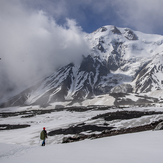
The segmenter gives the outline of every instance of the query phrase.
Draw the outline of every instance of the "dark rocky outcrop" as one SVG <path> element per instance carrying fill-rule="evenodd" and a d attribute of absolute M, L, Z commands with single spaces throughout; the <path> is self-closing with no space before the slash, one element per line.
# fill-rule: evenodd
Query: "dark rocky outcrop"
<path fill-rule="evenodd" d="M 83 135 L 76 135 L 72 137 L 64 137 L 62 141 L 62 143 L 68 143 L 72 142 L 79 141 L 86 139 L 93 139 L 105 137 L 118 135 L 123 134 L 132 133 L 145 131 L 149 130 L 153 130 L 161 121 L 162 123 L 162 120 L 153 122 L 150 124 L 145 125 L 131 128 L 125 128 L 117 130 L 105 130 L 101 133 L 99 134 Z"/>

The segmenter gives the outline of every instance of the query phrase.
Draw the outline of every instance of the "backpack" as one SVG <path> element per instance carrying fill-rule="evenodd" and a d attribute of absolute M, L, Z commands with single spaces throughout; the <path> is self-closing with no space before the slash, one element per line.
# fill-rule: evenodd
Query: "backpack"
<path fill-rule="evenodd" d="M 40 139 L 43 140 L 44 140 L 45 136 L 44 135 L 44 131 L 41 131 L 40 135 Z"/>

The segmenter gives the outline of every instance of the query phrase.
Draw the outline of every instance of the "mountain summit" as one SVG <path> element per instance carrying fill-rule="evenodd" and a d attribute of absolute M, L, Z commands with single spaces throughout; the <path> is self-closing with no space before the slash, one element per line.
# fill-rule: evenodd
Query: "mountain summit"
<path fill-rule="evenodd" d="M 69 101 L 71 104 L 75 102 L 80 102 L 87 99 L 93 98 L 98 95 L 113 94 L 117 94 L 117 96 L 121 93 L 146 93 L 163 89 L 163 36 L 159 35 L 146 34 L 126 28 L 120 28 L 113 26 L 104 26 L 89 34 L 85 34 L 85 38 L 90 48 L 90 52 L 86 57 L 84 55 L 80 65 L 75 63 L 71 63 L 66 66 L 60 68 L 55 72 L 37 84 L 25 90 L 8 100 L 5 104 L 6 106 L 25 105 L 37 104 L 42 105 L 46 105 L 58 101 Z"/>

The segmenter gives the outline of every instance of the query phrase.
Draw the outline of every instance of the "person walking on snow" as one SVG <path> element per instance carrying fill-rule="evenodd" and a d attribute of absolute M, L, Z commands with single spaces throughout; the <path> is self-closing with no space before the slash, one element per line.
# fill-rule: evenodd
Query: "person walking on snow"
<path fill-rule="evenodd" d="M 45 146 L 45 140 L 47 137 L 47 130 L 46 132 L 45 127 L 43 127 L 43 129 L 40 134 L 40 139 L 43 140 L 42 145 L 43 146 Z"/>

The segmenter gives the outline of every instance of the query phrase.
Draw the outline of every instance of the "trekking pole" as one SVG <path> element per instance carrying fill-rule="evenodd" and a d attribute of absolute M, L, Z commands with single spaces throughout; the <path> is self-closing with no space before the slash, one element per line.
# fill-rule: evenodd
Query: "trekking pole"
<path fill-rule="evenodd" d="M 40 134 L 38 135 L 39 141 L 39 146 L 40 144 Z"/>
<path fill-rule="evenodd" d="M 49 144 L 48 137 L 46 139 L 46 143 Z"/>

